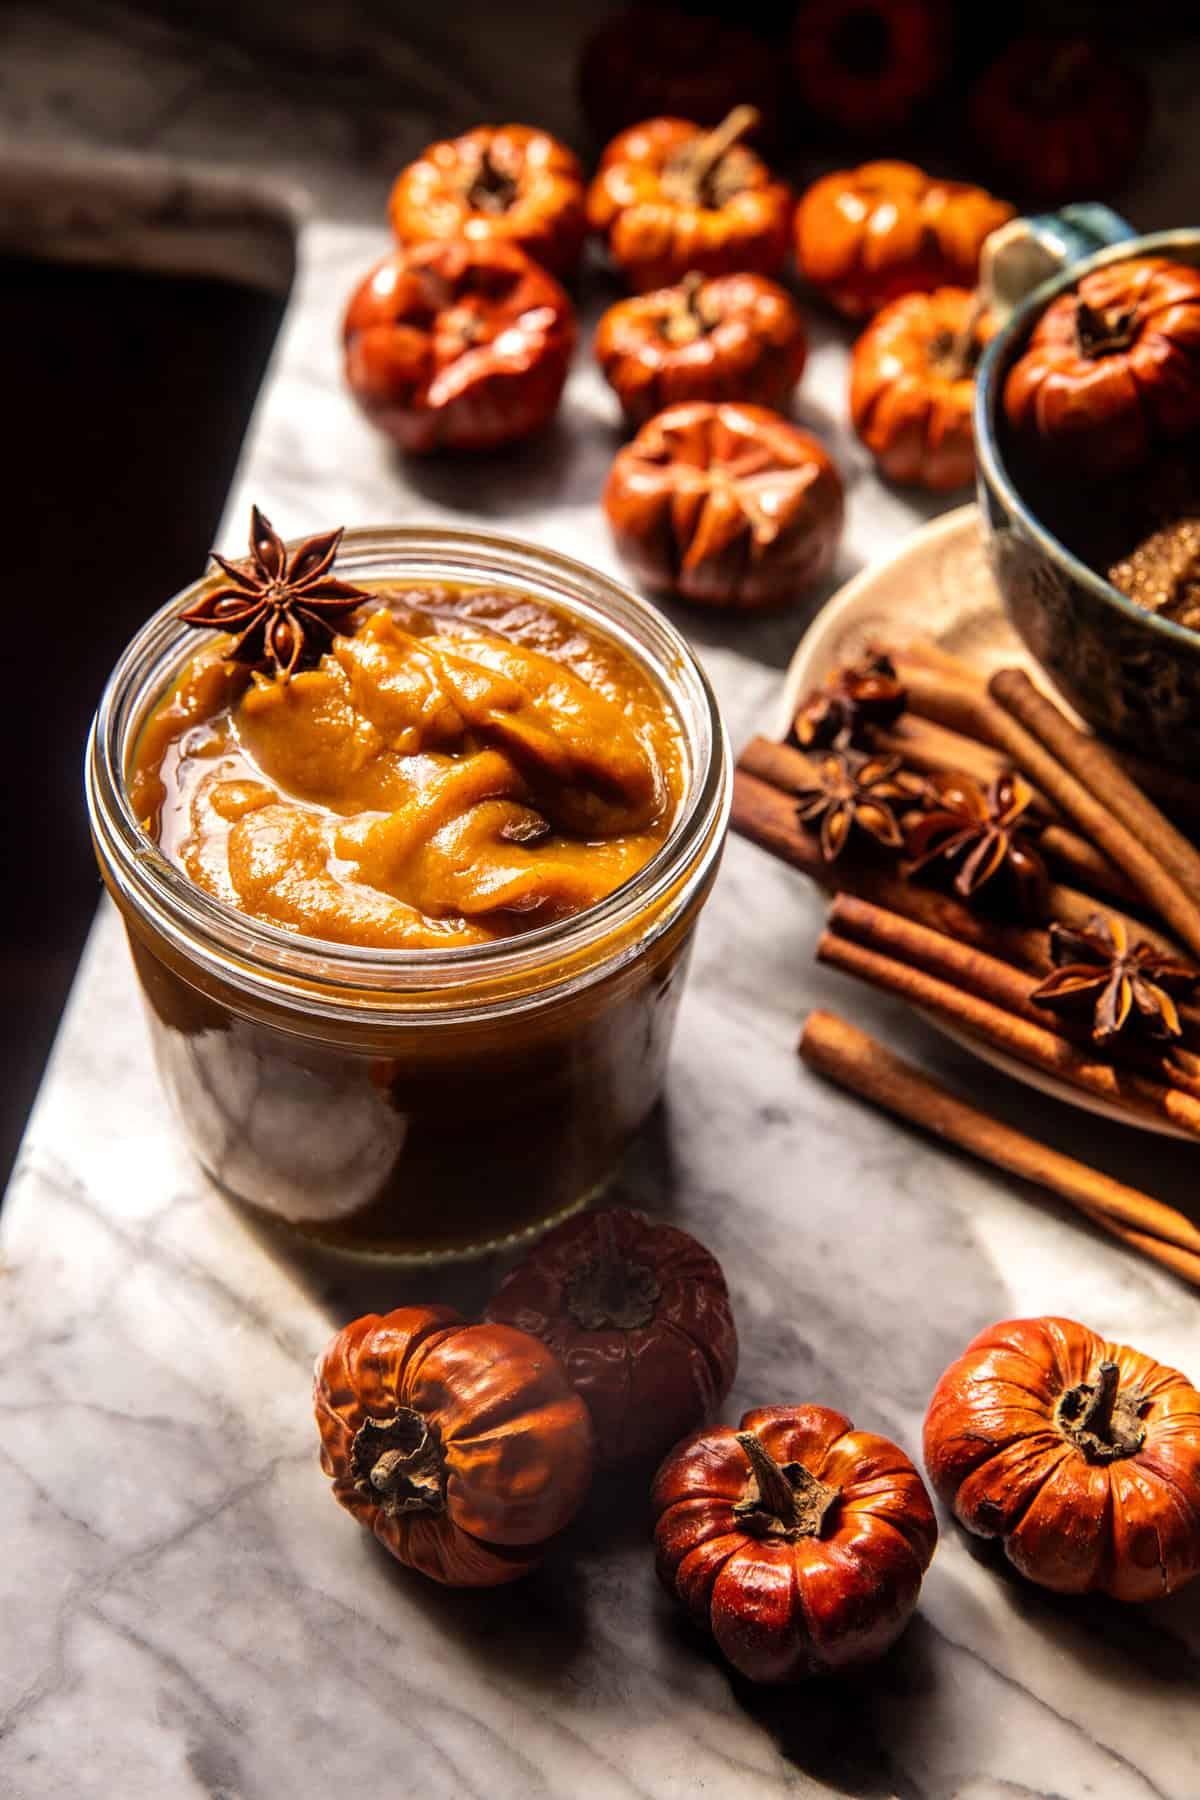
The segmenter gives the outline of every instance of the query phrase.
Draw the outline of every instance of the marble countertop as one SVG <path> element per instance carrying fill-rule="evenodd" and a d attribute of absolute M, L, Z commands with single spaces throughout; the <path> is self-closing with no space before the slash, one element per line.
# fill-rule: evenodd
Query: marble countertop
<path fill-rule="evenodd" d="M 174 1139 L 155 1078 L 120 926 L 106 906 L 99 914 L 3 1214 L 0 1484 L 0 1795 L 242 1800 L 337 1794 L 527 1797 L 837 1795 L 872 1800 L 1193 1800 L 1200 1791 L 1200 1588 L 1141 1610 L 1055 1600 L 1005 1577 L 948 1522 L 911 1629 L 876 1672 L 854 1685 L 755 1692 L 684 1631 L 653 1577 L 641 1494 L 599 1496 L 538 1574 L 497 1594 L 445 1593 L 398 1568 L 333 1504 L 318 1468 L 308 1392 L 312 1358 L 331 1330 L 359 1311 L 427 1297 L 476 1307 L 496 1276 L 487 1265 L 418 1277 L 331 1263 L 264 1238 L 211 1190 Z M 734 839 L 701 926 L 662 1109 L 631 1157 L 618 1196 L 679 1220 L 715 1250 L 730 1278 L 744 1354 L 727 1418 L 752 1404 L 806 1397 L 834 1405 L 918 1453 L 924 1405 L 939 1373 L 981 1326 L 1005 1316 L 1057 1310 L 1200 1373 L 1200 1312 L 1190 1291 L 1011 1181 L 954 1157 L 814 1081 L 794 1055 L 799 1022 L 813 1004 L 843 1010 L 928 1066 L 966 1080 L 1007 1118 L 1177 1202 L 1195 1194 L 1196 1153 L 1042 1100 L 972 1062 L 906 1014 L 812 964 L 821 906 L 797 876 Z M 334 328 L 347 285 L 387 244 L 379 227 L 337 221 L 319 199 L 299 230 L 292 300 L 225 516 L 222 545 L 239 551 L 252 497 L 285 533 L 387 520 L 483 523 L 615 569 L 596 497 L 618 436 L 609 393 L 581 355 L 557 426 L 538 444 L 470 469 L 401 463 L 361 423 L 341 388 Z M 840 581 L 933 511 L 879 485 L 844 426 L 845 334 L 814 318 L 814 349 L 796 413 L 828 440 L 851 486 Z M 734 624 L 678 612 L 713 677 L 735 743 L 768 717 L 788 655 L 823 594 L 792 616 Z M 609 291 L 596 273 L 587 285 L 589 322 Z"/>

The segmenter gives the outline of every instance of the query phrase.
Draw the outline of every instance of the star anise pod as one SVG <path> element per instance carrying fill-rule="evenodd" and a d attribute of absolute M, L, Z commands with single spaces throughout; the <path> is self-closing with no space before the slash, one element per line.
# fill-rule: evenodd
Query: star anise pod
<path fill-rule="evenodd" d="M 872 651 L 855 664 L 838 666 L 827 676 L 823 686 L 812 691 L 796 713 L 791 736 L 801 748 L 860 745 L 869 726 L 891 724 L 904 712 L 908 696 L 888 655 Z"/>
<path fill-rule="evenodd" d="M 1190 994 L 1200 987 L 1200 970 L 1161 953 L 1144 940 L 1131 947 L 1127 927 L 1119 917 L 1096 914 L 1081 931 L 1055 922 L 1050 927 L 1051 956 L 1056 968 L 1029 996 L 1037 1005 L 1072 1013 L 1082 1004 L 1093 1008 L 1092 1038 L 1104 1045 L 1135 1026 L 1159 1040 L 1180 1039 L 1183 1028 L 1174 994 Z"/>
<path fill-rule="evenodd" d="M 834 750 L 817 761 L 818 782 L 796 792 L 798 818 L 808 829 L 819 828 L 821 855 L 826 862 L 836 861 L 854 830 L 866 833 L 877 845 L 899 852 L 905 844 L 896 808 L 899 803 L 912 804 L 913 794 L 896 776 L 901 764 L 899 757 L 869 757 L 847 750 Z"/>
<path fill-rule="evenodd" d="M 1020 775 L 1006 771 L 985 788 L 964 774 L 933 775 L 926 784 L 925 811 L 906 822 L 906 845 L 910 859 L 906 872 L 910 877 L 938 864 L 955 870 L 954 891 L 966 901 L 976 900 L 986 888 L 991 898 L 1006 890 L 1026 917 L 1044 915 L 1048 879 L 1045 865 L 1031 838 L 1037 827 L 1029 812 L 1035 795 Z"/>
<path fill-rule="evenodd" d="M 213 551 L 212 558 L 228 579 L 180 615 L 187 624 L 230 632 L 235 638 L 229 658 L 269 672 L 285 683 L 301 666 L 313 666 L 332 642 L 339 626 L 370 595 L 329 573 L 342 538 L 343 528 L 313 536 L 300 543 L 289 557 L 283 541 L 256 505 L 251 511 L 250 558 L 234 564 Z"/>

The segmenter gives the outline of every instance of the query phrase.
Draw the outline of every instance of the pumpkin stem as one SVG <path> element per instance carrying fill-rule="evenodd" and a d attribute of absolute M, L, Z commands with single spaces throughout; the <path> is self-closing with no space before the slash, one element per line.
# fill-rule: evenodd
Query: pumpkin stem
<path fill-rule="evenodd" d="M 742 1500 L 735 1505 L 734 1511 L 743 1527 L 756 1535 L 781 1537 L 791 1540 L 806 1536 L 820 1536 L 827 1513 L 838 1498 L 838 1492 L 820 1481 L 801 1463 L 778 1464 L 753 1432 L 744 1431 L 734 1434 L 751 1465 L 753 1475 Z"/>
<path fill-rule="evenodd" d="M 735 107 L 717 127 L 689 141 L 669 159 L 663 173 L 663 188 L 670 198 L 689 205 L 723 205 L 744 183 L 722 167 L 723 160 L 745 135 L 757 127 L 762 119 L 758 109 L 747 104 Z"/>
<path fill-rule="evenodd" d="M 661 334 L 669 343 L 680 344 L 692 342 L 710 328 L 710 322 L 699 305 L 699 296 L 707 278 L 699 271 L 689 271 L 678 285 L 669 308 L 663 316 L 660 325 Z"/>
<path fill-rule="evenodd" d="M 1075 305 L 1075 334 L 1079 353 L 1089 359 L 1098 359 L 1106 355 L 1123 352 L 1131 346 L 1137 336 L 1138 310 L 1136 304 L 1124 309 L 1114 307 L 1105 310 L 1093 307 L 1081 297 L 1077 297 Z"/>
<path fill-rule="evenodd" d="M 477 166 L 467 173 L 465 187 L 467 201 L 474 210 L 494 214 L 507 212 L 516 198 L 517 184 L 511 175 L 499 167 L 493 159 L 490 146 L 485 146 Z"/>
<path fill-rule="evenodd" d="M 972 373 L 980 352 L 977 333 L 986 302 L 981 291 L 975 290 L 961 325 L 953 335 L 942 333 L 936 337 L 930 347 L 931 360 L 939 373 L 947 380 L 958 381 Z"/>
<path fill-rule="evenodd" d="M 1099 1362 L 1092 1380 L 1065 1391 L 1059 1402 L 1055 1418 L 1060 1430 L 1090 1462 L 1105 1463 L 1131 1456 L 1141 1449 L 1147 1434 L 1141 1416 L 1144 1403 L 1140 1394 L 1120 1390 L 1118 1363 L 1109 1360 Z"/>
<path fill-rule="evenodd" d="M 612 1329 L 631 1331 L 651 1324 L 662 1291 L 651 1267 L 630 1261 L 617 1246 L 611 1209 L 595 1214 L 597 1252 L 580 1266 L 567 1285 L 566 1302 L 569 1313 L 583 1331 Z"/>
<path fill-rule="evenodd" d="M 445 1506 L 445 1471 L 439 1443 L 424 1417 L 412 1408 L 402 1407 L 389 1420 L 366 1419 L 354 1438 L 350 1457 L 358 1492 L 393 1514 L 417 1511 L 442 1512 Z"/>

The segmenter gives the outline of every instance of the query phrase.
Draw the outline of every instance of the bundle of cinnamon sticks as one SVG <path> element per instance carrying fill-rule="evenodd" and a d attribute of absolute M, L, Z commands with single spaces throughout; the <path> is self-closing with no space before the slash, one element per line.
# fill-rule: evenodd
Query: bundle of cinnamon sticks
<path fill-rule="evenodd" d="M 904 999 L 1011 1057 L 1123 1110 L 1135 1121 L 1153 1121 L 1200 1140 L 1200 1003 L 1173 1008 L 1172 1041 L 1161 1044 L 1134 1026 L 1116 1043 L 1103 1042 L 1079 1020 L 1033 999 L 1053 962 L 1051 925 L 1087 932 L 1100 916 L 1133 945 L 1144 944 L 1185 971 L 1200 962 L 1200 782 L 1113 750 L 1079 728 L 1018 669 L 1002 670 L 985 685 L 975 671 L 933 646 L 917 644 L 885 655 L 906 697 L 900 716 L 869 726 L 859 741 L 875 756 L 899 758 L 904 776 L 966 778 L 982 785 L 1015 770 L 1033 790 L 1038 847 L 1050 874 L 1041 918 L 1020 918 L 911 877 L 902 858 L 881 857 L 872 843 L 827 861 L 820 838 L 798 815 L 796 795 L 811 792 L 819 755 L 757 737 L 744 749 L 735 776 L 733 827 L 835 894 L 818 959 Z M 1200 1241 L 1172 1247 L 1193 1263 L 1171 1263 L 1189 1279 L 1200 1277 Z"/>

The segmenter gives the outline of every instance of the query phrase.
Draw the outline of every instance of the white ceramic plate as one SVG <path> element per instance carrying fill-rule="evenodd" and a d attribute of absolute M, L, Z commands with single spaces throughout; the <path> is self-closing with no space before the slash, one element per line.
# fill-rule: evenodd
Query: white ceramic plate
<path fill-rule="evenodd" d="M 769 735 L 784 739 L 801 700 L 836 665 L 857 659 L 872 642 L 903 644 L 923 636 L 987 674 L 1001 666 L 1022 666 L 1045 687 L 1045 679 L 1012 629 L 986 561 L 976 505 L 960 507 L 919 529 L 892 555 L 871 565 L 843 587 L 820 612 L 793 654 Z M 1003 1073 L 1078 1108 L 1159 1135 L 1196 1141 L 1178 1128 L 1142 1118 L 1032 1068 L 929 1014 L 922 1014 L 937 1030 Z"/>

